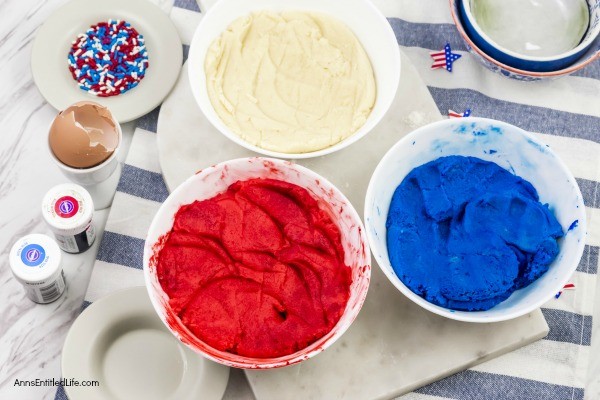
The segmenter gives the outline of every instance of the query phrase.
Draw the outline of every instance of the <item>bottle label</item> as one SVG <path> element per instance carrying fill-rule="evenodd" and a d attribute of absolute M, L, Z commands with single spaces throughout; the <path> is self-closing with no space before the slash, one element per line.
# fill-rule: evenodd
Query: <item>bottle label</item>
<path fill-rule="evenodd" d="M 26 287 L 28 296 L 34 301 L 40 303 L 47 303 L 51 302 L 55 300 L 62 295 L 66 286 L 63 273 L 61 272 L 54 281 L 48 283 L 44 283 L 40 286 L 34 285 L 27 285 Z"/>
<path fill-rule="evenodd" d="M 60 248 L 65 251 L 71 253 L 75 253 L 79 252 L 79 248 L 78 248 L 76 240 L 74 236 L 65 236 L 57 234 L 55 234 L 55 237 Z"/>
<path fill-rule="evenodd" d="M 95 237 L 95 229 L 93 224 L 91 222 L 90 224 L 86 230 L 86 235 L 88 246 L 90 246 L 94 243 Z"/>
<path fill-rule="evenodd" d="M 54 212 L 55 210 L 56 215 L 62 218 L 70 218 L 77 214 L 79 210 L 79 204 L 78 200 L 71 196 L 63 196 L 56 200 L 54 207 Z"/>
<path fill-rule="evenodd" d="M 29 244 L 25 246 L 21 252 L 21 261 L 27 266 L 32 267 L 36 267 L 40 265 L 45 259 L 45 251 L 43 247 L 38 244 Z"/>

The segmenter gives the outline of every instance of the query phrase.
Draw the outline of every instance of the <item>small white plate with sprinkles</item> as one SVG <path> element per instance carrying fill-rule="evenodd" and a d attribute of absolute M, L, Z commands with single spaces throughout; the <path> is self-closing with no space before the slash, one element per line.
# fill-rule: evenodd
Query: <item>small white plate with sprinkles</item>
<path fill-rule="evenodd" d="M 166 13 L 147 0 L 105 0 L 98 2 L 87 0 L 72 0 L 55 11 L 38 30 L 33 45 L 31 63 L 34 81 L 44 98 L 56 109 L 61 110 L 78 101 L 91 100 L 108 107 L 120 123 L 127 122 L 142 116 L 156 108 L 168 94 L 176 81 L 182 65 L 183 53 L 181 41 L 175 27 Z"/>

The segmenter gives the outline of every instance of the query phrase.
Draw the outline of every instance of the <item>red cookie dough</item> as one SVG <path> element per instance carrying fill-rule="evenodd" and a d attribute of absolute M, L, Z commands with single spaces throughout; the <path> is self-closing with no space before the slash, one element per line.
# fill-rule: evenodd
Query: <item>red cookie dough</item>
<path fill-rule="evenodd" d="M 234 183 L 223 193 L 209 199 L 182 206 L 176 214 L 173 227 L 158 256 L 157 270 L 159 282 L 170 300 L 170 305 L 186 327 L 199 338 L 214 348 L 243 356 L 265 358 L 284 356 L 305 348 L 332 330 L 342 315 L 350 295 L 351 268 L 345 265 L 340 233 L 337 226 L 306 189 L 290 183 L 271 179 L 254 179 Z"/>

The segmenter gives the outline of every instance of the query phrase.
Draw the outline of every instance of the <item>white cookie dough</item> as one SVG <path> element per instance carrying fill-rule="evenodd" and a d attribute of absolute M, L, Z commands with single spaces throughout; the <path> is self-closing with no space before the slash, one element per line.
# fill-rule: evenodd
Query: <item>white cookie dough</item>
<path fill-rule="evenodd" d="M 231 130 L 250 143 L 265 149 L 285 153 L 305 153 L 327 148 L 354 134 L 366 121 L 374 105 L 376 94 L 376 85 L 370 60 L 356 37 L 345 24 L 326 15 L 306 12 L 258 12 L 234 21 L 222 35 L 212 43 L 207 53 L 205 64 L 208 93 L 212 104 L 218 115 Z"/>

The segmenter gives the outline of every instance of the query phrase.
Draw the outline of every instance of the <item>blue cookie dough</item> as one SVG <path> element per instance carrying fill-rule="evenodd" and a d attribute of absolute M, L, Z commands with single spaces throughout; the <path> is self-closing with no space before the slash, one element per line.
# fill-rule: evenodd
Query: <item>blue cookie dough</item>
<path fill-rule="evenodd" d="M 413 169 L 395 190 L 387 218 L 387 245 L 391 263 L 398 277 L 414 292 L 434 304 L 456 310 L 487 310 L 508 298 L 512 292 L 528 285 L 546 272 L 559 251 L 557 239 L 563 236 L 562 228 L 547 205 L 541 204 L 536 190 L 530 183 L 495 164 L 474 157 L 448 156 L 433 161 Z"/>

